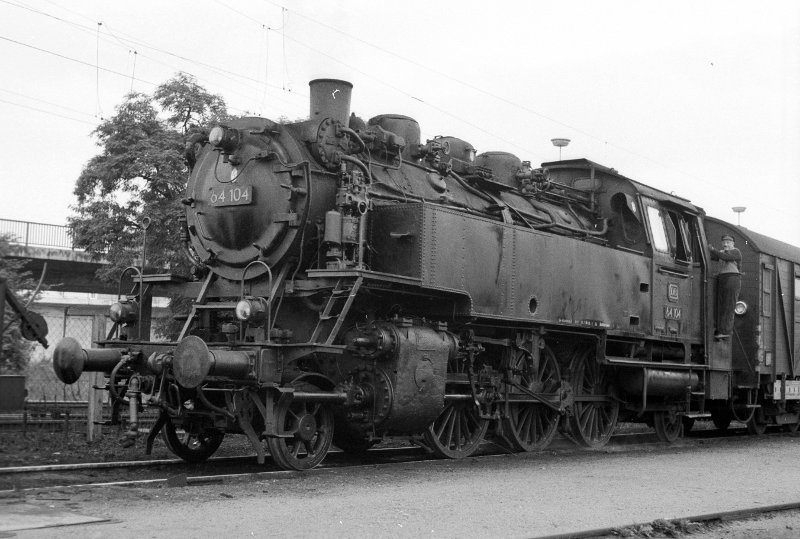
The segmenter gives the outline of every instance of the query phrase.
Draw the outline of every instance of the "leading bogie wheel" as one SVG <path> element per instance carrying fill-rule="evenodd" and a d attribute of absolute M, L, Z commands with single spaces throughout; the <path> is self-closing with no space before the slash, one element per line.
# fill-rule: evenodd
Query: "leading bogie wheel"
<path fill-rule="evenodd" d="M 307 470 L 319 465 L 324 459 L 332 443 L 334 432 L 334 413 L 329 405 L 317 402 L 298 402 L 290 399 L 278 403 L 275 409 L 275 420 L 280 436 L 267 438 L 267 445 L 275 463 L 282 469 Z M 313 391 L 317 388 L 309 388 Z"/>
<path fill-rule="evenodd" d="M 224 432 L 220 430 L 210 429 L 194 432 L 177 427 L 168 419 L 162 428 L 162 434 L 169 450 L 184 461 L 191 463 L 200 463 L 205 461 L 213 455 L 222 443 L 224 436 Z"/>
<path fill-rule="evenodd" d="M 455 459 L 468 457 L 476 451 L 483 440 L 488 428 L 489 421 L 480 417 L 478 408 L 474 403 L 468 400 L 460 400 L 447 403 L 443 411 L 430 427 L 424 432 L 424 439 L 426 444 L 438 457 Z"/>
<path fill-rule="evenodd" d="M 672 412 L 662 411 L 660 412 L 654 412 L 653 418 L 653 422 L 656 434 L 660 441 L 668 443 L 673 443 L 682 435 L 683 425 L 682 417 Z"/>
<path fill-rule="evenodd" d="M 509 402 L 507 409 L 508 413 L 503 419 L 503 434 L 515 450 L 528 452 L 543 449 L 553 440 L 558 429 L 560 418 L 559 412 L 539 402 Z M 548 347 L 541 351 L 538 367 L 534 368 L 531 355 L 527 352 L 520 350 L 511 366 L 515 382 L 521 386 L 544 397 L 557 397 L 561 386 L 560 375 L 557 362 L 552 350 Z M 525 397 L 525 393 L 521 393 L 515 388 L 511 388 L 511 396 Z"/>
<path fill-rule="evenodd" d="M 575 400 L 572 415 L 566 418 L 566 425 L 572 440 L 578 444 L 590 448 L 599 448 L 605 445 L 611 437 L 617 424 L 620 407 L 619 401 L 614 397 L 613 385 L 610 379 L 609 371 L 595 360 L 592 348 L 586 348 L 576 350 L 570 363 Z"/>

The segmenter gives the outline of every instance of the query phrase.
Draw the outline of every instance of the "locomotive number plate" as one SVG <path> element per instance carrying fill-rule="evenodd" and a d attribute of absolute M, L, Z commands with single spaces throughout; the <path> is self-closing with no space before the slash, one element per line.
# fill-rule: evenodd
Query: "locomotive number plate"
<path fill-rule="evenodd" d="M 668 320 L 681 320 L 681 316 L 682 312 L 681 307 L 673 306 L 665 306 L 664 311 L 664 318 Z"/>
<path fill-rule="evenodd" d="M 209 200 L 212 206 L 219 207 L 223 206 L 242 205 L 250 204 L 252 201 L 252 186 L 243 186 L 227 185 L 223 187 L 211 188 L 210 191 Z"/>

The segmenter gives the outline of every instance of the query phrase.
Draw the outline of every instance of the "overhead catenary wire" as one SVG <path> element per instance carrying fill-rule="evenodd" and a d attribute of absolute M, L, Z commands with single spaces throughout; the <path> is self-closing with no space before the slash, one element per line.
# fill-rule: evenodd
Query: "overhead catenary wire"
<path fill-rule="evenodd" d="M 164 55 L 211 71 L 216 74 L 237 78 L 243 81 L 256 83 L 255 88 L 262 89 L 262 84 L 260 80 L 194 59 L 186 57 L 141 41 L 122 32 L 114 32 L 104 20 L 101 31 L 101 41 L 112 42 L 104 38 L 106 34 L 127 50 L 135 49 L 138 57 L 157 63 L 176 71 L 188 72 L 185 68 L 168 64 L 152 56 L 142 54 L 141 49 L 145 48 Z M 94 19 L 59 5 L 48 2 L 77 16 L 92 22 L 92 27 L 65 19 L 38 9 L 34 9 L 8 0 L 0 0 L 0 2 L 52 19 L 60 23 L 66 24 L 86 33 L 96 34 L 96 23 Z M 294 107 L 297 104 L 274 94 L 272 98 Z M 227 92 L 244 97 L 248 96 L 232 87 L 226 87 Z M 298 92 L 287 92 L 288 95 L 308 98 L 308 95 Z M 269 87 L 281 91 L 282 86 L 266 83 Z M 246 111 L 229 107 L 229 109 L 245 113 Z M 157 86 L 157 84 L 143 81 L 152 86 Z M 134 77 L 134 82 L 143 80 Z M 126 39 L 121 38 L 118 34 Z"/>
<path fill-rule="evenodd" d="M 732 194 L 738 194 L 730 186 L 718 183 L 696 175 L 668 163 L 663 162 L 623 145 L 617 144 L 580 127 L 572 125 L 542 113 L 528 106 L 509 99 L 476 85 L 460 79 L 438 69 L 429 66 L 347 32 L 325 22 L 306 15 L 299 11 L 291 9 L 280 3 L 270 0 L 263 0 L 264 2 L 289 12 L 301 18 L 340 34 L 388 55 L 434 74 L 508 105 L 512 106 L 538 117 L 602 143 L 605 146 L 610 146 L 620 151 L 644 160 L 668 170 L 672 170 L 685 176 L 699 181 L 712 187 L 726 191 Z M 425 103 L 425 101 L 415 96 L 409 96 L 413 99 Z M 258 20 L 247 17 L 256 22 Z M 218 0 L 221 5 L 226 5 Z"/>
<path fill-rule="evenodd" d="M 103 119 L 103 114 L 101 105 L 100 100 L 100 70 L 99 63 L 100 41 L 100 27 L 102 26 L 102 22 L 98 22 L 97 25 L 96 50 L 95 64 L 96 72 L 96 88 L 97 116 L 101 119 Z"/>
<path fill-rule="evenodd" d="M 97 123 L 65 115 L 24 104 L 15 102 L 0 98 L 0 103 L 3 103 L 22 108 L 70 120 L 93 126 Z"/>
<path fill-rule="evenodd" d="M 30 100 L 42 103 L 68 111 L 94 118 L 94 114 L 81 110 L 66 106 L 62 104 L 56 103 L 38 98 L 6 88 L 0 87 L 0 91 Z"/>
<path fill-rule="evenodd" d="M 705 178 L 697 176 L 690 172 L 674 166 L 674 164 L 667 164 L 653 158 L 630 149 L 630 148 L 617 145 L 580 128 L 561 122 L 554 118 L 549 117 L 523 104 L 517 103 L 502 96 L 465 81 L 459 79 L 434 68 L 427 66 L 420 62 L 405 57 L 385 47 L 380 46 L 341 30 L 332 25 L 308 16 L 302 13 L 270 0 L 263 0 L 269 4 L 281 8 L 283 17 L 284 9 L 287 13 L 295 15 L 297 19 L 307 20 L 320 25 L 357 41 L 398 59 L 409 62 L 413 65 L 430 72 L 434 72 L 447 79 L 463 85 L 483 94 L 536 115 L 540 117 L 564 126 L 581 133 L 589 137 L 603 142 L 604 146 L 611 146 L 618 149 L 623 152 L 633 155 L 647 161 L 677 172 L 683 175 L 697 180 L 704 184 L 711 185 L 720 190 L 733 194 L 738 194 L 731 186 L 723 184 L 718 184 Z M 61 21 L 74 27 L 79 28 L 79 24 L 67 20 L 41 11 L 6 0 L 0 0 L 0 2 L 25 9 Z M 393 89 L 401 92 L 409 98 L 432 107 L 453 118 L 463 121 L 463 119 L 454 114 L 449 113 L 442 109 L 436 107 L 422 98 L 403 91 L 396 87 L 389 85 Z M 152 48 L 160 53 L 171 55 L 176 58 L 201 66 L 207 69 L 229 71 L 187 58 L 182 57 L 164 49 L 156 48 Z M 247 77 L 241 74 L 231 72 L 230 75 L 249 80 L 260 86 L 267 81 L 262 82 L 259 77 Z M 491 133 L 473 124 L 468 124 L 495 138 L 520 149 L 518 145 L 511 143 L 507 140 Z M 286 33 L 285 24 L 279 29 L 267 29 L 267 34 L 271 31 L 276 32 L 280 31 L 282 39 L 292 40 L 291 35 Z M 63 6 L 58 5 L 59 8 L 73 13 L 93 22 L 95 21 Z M 303 45 L 320 54 L 324 53 L 295 39 L 294 42 Z M 264 24 L 256 19 L 249 17 L 253 22 L 259 23 L 263 29 Z M 290 96 L 298 94 L 298 92 L 290 91 L 286 91 Z M 278 89 L 283 89 L 279 86 L 269 86 Z M 107 25 L 104 25 L 102 31 L 107 30 Z M 777 209 L 781 213 L 787 214 L 787 212 Z M 113 72 L 113 70 L 104 69 L 104 71 Z M 147 84 L 154 85 L 154 83 L 147 82 Z M 264 91 L 266 95 L 266 85 Z M 243 16 L 242 12 L 238 12 Z M 330 55 L 325 55 L 330 58 Z"/>

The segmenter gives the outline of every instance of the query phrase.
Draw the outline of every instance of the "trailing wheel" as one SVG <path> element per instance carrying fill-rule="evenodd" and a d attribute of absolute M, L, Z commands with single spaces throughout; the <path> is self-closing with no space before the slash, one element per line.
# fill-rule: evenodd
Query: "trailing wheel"
<path fill-rule="evenodd" d="M 477 450 L 488 429 L 489 421 L 480 417 L 478 409 L 473 402 L 466 400 L 447 403 L 443 411 L 430 427 L 424 433 L 424 441 L 438 457 L 455 459 L 468 457 Z"/>
<path fill-rule="evenodd" d="M 323 461 L 332 443 L 334 431 L 334 415 L 330 406 L 317 402 L 299 402 L 291 400 L 286 400 L 278 403 L 275 409 L 275 420 L 280 437 L 267 437 L 267 445 L 275 463 L 283 469 L 304 470 L 311 469 Z M 313 391 L 317 388 L 303 386 L 303 390 Z"/>
<path fill-rule="evenodd" d="M 673 412 L 668 411 L 654 412 L 653 422 L 656 434 L 660 441 L 668 443 L 674 443 L 681 435 L 683 427 L 683 423 L 682 418 Z"/>
<path fill-rule="evenodd" d="M 521 451 L 533 451 L 545 448 L 554 439 L 561 418 L 559 412 L 539 402 L 509 402 L 507 409 L 507 416 L 503 418 L 503 433 L 514 449 Z M 518 351 L 511 366 L 515 383 L 544 397 L 557 397 L 561 386 L 559 369 L 555 356 L 550 348 L 546 348 L 541 352 L 538 366 L 534 365 L 532 355 L 525 350 Z M 510 397 L 527 397 L 523 393 L 512 387 Z"/>
<path fill-rule="evenodd" d="M 730 409 L 724 408 L 715 408 L 711 410 L 711 415 L 712 421 L 715 427 L 720 430 L 727 430 L 731 422 L 733 417 Z"/>
<path fill-rule="evenodd" d="M 750 434 L 761 435 L 766 432 L 767 425 L 767 421 L 764 413 L 763 408 L 757 408 L 751 416 L 746 423 L 747 429 Z"/>
<path fill-rule="evenodd" d="M 205 461 L 212 456 L 222 443 L 224 436 L 224 431 L 210 429 L 201 431 L 197 433 L 182 428 L 178 429 L 169 419 L 162 428 L 162 434 L 169 450 L 184 461 L 192 463 L 200 463 Z"/>
<path fill-rule="evenodd" d="M 602 367 L 595 359 L 591 348 L 577 349 L 570 363 L 575 400 L 572 416 L 567 417 L 566 425 L 571 438 L 580 445 L 590 448 L 598 448 L 604 446 L 612 435 L 618 420 L 620 405 L 613 395 L 613 389 L 608 370 Z"/>

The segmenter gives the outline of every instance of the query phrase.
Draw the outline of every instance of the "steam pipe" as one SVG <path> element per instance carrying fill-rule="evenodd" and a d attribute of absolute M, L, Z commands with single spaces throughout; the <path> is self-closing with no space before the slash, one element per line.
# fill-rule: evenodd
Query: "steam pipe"
<path fill-rule="evenodd" d="M 360 160 L 358 158 L 346 155 L 340 155 L 340 160 L 351 163 L 359 168 L 364 172 L 370 183 L 372 183 L 372 176 L 370 171 L 368 167 Z"/>
<path fill-rule="evenodd" d="M 359 145 L 359 149 L 355 153 L 361 153 L 366 151 L 366 145 L 363 140 L 357 132 L 350 128 L 340 125 L 337 128 L 339 131 L 347 134 Z"/>

